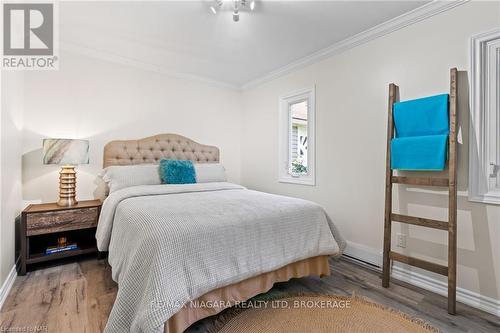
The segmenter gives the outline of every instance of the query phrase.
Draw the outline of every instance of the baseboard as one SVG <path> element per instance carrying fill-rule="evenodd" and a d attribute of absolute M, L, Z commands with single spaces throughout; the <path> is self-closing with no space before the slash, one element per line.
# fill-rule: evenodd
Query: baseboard
<path fill-rule="evenodd" d="M 415 268 L 411 268 L 407 265 L 397 263 L 392 266 L 391 277 L 432 292 L 445 296 L 447 296 L 447 283 L 439 280 L 431 276 L 424 273 L 425 271 Z M 500 300 L 499 300 L 462 288 L 457 287 L 457 301 L 491 314 L 500 317 Z M 380 268 L 382 260 L 382 253 L 378 250 L 359 244 L 348 241 L 343 255 L 374 265 Z"/>
<path fill-rule="evenodd" d="M 381 271 L 380 267 L 376 266 L 359 259 L 352 257 L 344 253 L 342 256 L 342 260 L 348 262 L 356 264 L 358 266 L 360 266 L 369 270 L 373 271 L 377 273 L 381 273 L 382 269 Z"/>
<path fill-rule="evenodd" d="M 347 241 L 346 247 L 344 251 L 344 254 L 355 259 L 360 260 L 375 266 L 380 267 L 382 266 L 382 252 L 378 252 L 378 251 L 374 249 L 360 244 Z"/>
<path fill-rule="evenodd" d="M 393 265 L 391 276 L 393 278 L 413 285 L 433 292 L 446 297 L 448 290 L 447 283 L 417 272 L 411 270 L 405 267 Z M 470 306 L 500 317 L 500 301 L 466 289 L 457 287 L 457 301 Z"/>
<path fill-rule="evenodd" d="M 14 265 L 10 271 L 6 279 L 0 289 L 0 311 L 14 283 L 15 279 L 17 276 L 16 266 Z"/>

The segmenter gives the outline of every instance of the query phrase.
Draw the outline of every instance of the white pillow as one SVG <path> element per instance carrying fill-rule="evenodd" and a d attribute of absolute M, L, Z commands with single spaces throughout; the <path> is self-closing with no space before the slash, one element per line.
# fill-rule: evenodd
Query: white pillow
<path fill-rule="evenodd" d="M 109 193 L 128 187 L 142 185 L 157 185 L 162 184 L 159 172 L 159 166 L 151 164 L 145 164 L 141 165 L 119 166 L 111 166 L 104 169 L 101 173 L 101 177 L 107 184 L 109 188 Z"/>
<path fill-rule="evenodd" d="M 196 176 L 197 183 L 220 182 L 225 182 L 226 180 L 225 168 L 222 164 L 210 163 L 205 163 L 201 164 L 194 164 Z"/>

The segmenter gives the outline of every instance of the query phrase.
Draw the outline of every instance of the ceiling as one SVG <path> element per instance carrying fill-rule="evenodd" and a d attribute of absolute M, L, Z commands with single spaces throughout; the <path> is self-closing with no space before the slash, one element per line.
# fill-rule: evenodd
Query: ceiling
<path fill-rule="evenodd" d="M 216 81 L 236 87 L 240 87 L 269 73 L 331 45 L 423 5 L 425 1 L 258 1 L 254 12 L 242 12 L 238 23 L 233 22 L 230 8 L 213 16 L 209 9 L 210 1 L 130 1 L 112 2 L 60 2 L 60 32 L 61 48 L 76 48 L 156 68 L 164 72 Z"/>

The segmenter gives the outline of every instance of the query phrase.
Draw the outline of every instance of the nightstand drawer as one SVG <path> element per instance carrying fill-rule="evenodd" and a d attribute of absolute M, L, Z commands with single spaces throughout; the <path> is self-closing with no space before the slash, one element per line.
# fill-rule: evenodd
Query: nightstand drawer
<path fill-rule="evenodd" d="M 26 218 L 26 232 L 28 236 L 65 231 L 96 227 L 98 220 L 98 207 L 92 207 L 90 208 L 76 209 L 28 214 Z"/>

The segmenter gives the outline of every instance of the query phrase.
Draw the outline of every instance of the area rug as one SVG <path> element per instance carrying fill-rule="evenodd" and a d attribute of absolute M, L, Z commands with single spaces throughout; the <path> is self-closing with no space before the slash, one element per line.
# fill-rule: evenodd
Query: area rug
<path fill-rule="evenodd" d="M 397 310 L 391 309 L 358 296 L 351 297 L 327 295 L 284 295 L 270 299 L 258 297 L 234 307 L 219 315 L 211 332 L 224 333 L 323 333 L 346 332 L 366 333 L 409 332 L 413 333 L 420 332 L 441 332 L 424 321 L 410 316 Z"/>

